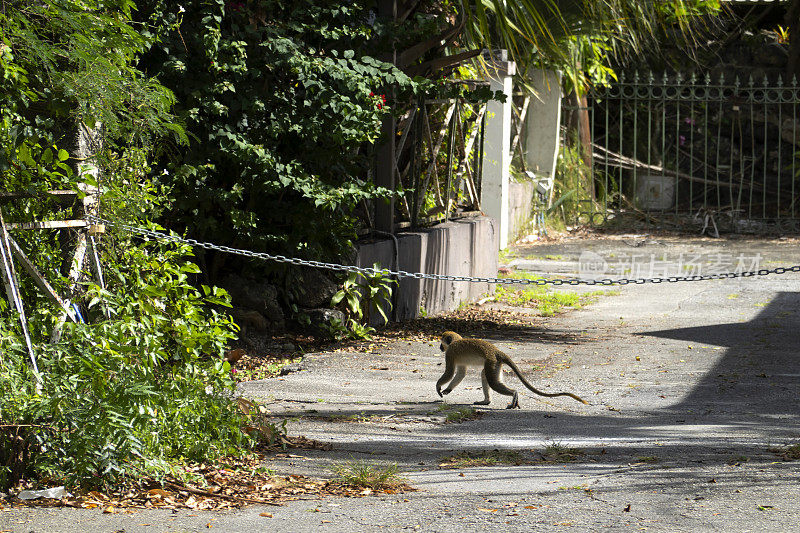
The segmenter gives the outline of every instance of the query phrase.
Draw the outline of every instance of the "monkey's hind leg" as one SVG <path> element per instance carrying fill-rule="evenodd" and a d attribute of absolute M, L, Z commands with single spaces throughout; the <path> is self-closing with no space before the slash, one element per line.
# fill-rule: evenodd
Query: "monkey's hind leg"
<path fill-rule="evenodd" d="M 502 363 L 498 362 L 494 364 L 487 362 L 484 367 L 484 374 L 489 386 L 495 391 L 506 396 L 512 396 L 512 400 L 506 408 L 508 409 L 519 408 L 518 393 L 514 390 L 506 386 L 502 381 Z"/>
<path fill-rule="evenodd" d="M 484 395 L 484 400 L 474 402 L 473 405 L 490 405 L 490 388 L 486 376 L 486 372 L 484 368 L 481 373 L 482 388 Z"/>

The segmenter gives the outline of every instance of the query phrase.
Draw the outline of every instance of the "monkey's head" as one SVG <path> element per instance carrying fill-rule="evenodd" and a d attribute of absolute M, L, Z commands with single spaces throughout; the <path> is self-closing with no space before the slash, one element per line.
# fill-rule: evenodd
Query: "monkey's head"
<path fill-rule="evenodd" d="M 440 345 L 440 350 L 445 353 L 447 349 L 452 342 L 462 339 L 460 335 L 452 331 L 447 331 L 442 334 Z"/>

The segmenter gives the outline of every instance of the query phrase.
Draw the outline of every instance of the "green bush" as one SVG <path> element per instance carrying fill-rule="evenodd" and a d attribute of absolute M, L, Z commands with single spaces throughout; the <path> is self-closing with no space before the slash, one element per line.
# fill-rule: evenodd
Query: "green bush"
<path fill-rule="evenodd" d="M 18 474 L 65 479 L 69 484 L 96 485 L 113 482 L 154 461 L 204 460 L 248 448 L 251 439 L 240 430 L 244 419 L 231 395 L 234 387 L 229 365 L 220 359 L 225 343 L 234 336 L 235 327 L 229 317 L 208 306 L 226 305 L 228 297 L 221 289 L 202 287 L 202 292 L 189 283 L 189 276 L 199 270 L 186 259 L 191 250 L 182 245 L 147 242 L 137 245 L 127 242 L 109 251 L 106 291 L 93 284 L 87 285 L 89 304 L 86 323 L 68 324 L 59 344 L 37 343 L 35 347 L 41 374 L 40 384 L 29 367 L 24 343 L 10 318 L 0 321 L 0 407 L 0 424 L 16 429 L 17 443 L 0 441 L 0 486 L 8 486 Z M 25 440 L 25 450 L 30 456 L 23 470 L 13 465 L 21 458 L 20 438 Z"/>
<path fill-rule="evenodd" d="M 254 440 L 241 430 L 250 421 L 235 402 L 228 364 L 221 360 L 223 348 L 236 332 L 230 318 L 221 311 L 229 300 L 225 291 L 196 285 L 199 268 L 190 262 L 191 249 L 172 243 L 134 241 L 110 227 L 101 244 L 106 290 L 87 282 L 69 297 L 82 306 L 83 323 L 66 325 L 59 343 L 48 342 L 59 312 L 23 275 L 20 284 L 40 373 L 32 373 L 19 321 L 4 297 L 0 303 L 0 490 L 26 476 L 47 483 L 65 482 L 71 485 L 100 486 L 143 471 L 149 475 L 176 462 L 207 459 L 246 450 Z M 138 56 L 157 42 L 158 28 L 136 24 L 130 17 L 135 5 L 129 0 L 43 0 L 39 2 L 5 2 L 0 18 L 0 188 L 34 197 L 2 205 L 5 219 L 19 222 L 73 218 L 76 213 L 38 194 L 50 189 L 80 190 L 82 181 L 99 189 L 103 216 L 138 225 L 170 204 L 167 191 L 147 176 L 159 173 L 149 167 L 158 154 L 188 139 L 170 112 L 174 99 L 171 92 L 137 68 Z M 70 293 L 62 263 L 71 249 L 72 231 L 15 232 L 13 236 L 60 295 Z M 81 163 L 67 153 L 80 123 L 91 125 L 101 122 L 103 145 L 96 158 L 101 179 L 75 173 Z"/>

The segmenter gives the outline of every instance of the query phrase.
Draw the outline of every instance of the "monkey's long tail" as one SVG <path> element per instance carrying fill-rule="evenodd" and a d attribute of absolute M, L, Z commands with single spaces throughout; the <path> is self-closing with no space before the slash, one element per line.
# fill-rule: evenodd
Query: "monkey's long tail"
<path fill-rule="evenodd" d="M 585 400 L 574 394 L 569 392 L 547 393 L 540 391 L 534 387 L 528 382 L 514 362 L 508 357 L 504 362 L 514 371 L 520 380 L 529 390 L 538 395 L 545 397 L 551 397 L 568 396 L 584 404 L 589 404 Z"/>

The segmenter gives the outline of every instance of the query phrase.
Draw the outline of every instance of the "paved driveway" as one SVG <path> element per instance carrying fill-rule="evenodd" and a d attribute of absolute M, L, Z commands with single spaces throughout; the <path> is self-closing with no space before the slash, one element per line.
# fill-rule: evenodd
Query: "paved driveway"
<path fill-rule="evenodd" d="M 129 517 L 71 510 L 0 512 L 0 530 L 27 531 L 188 531 L 214 529 L 225 531 L 368 531 L 406 529 L 428 531 L 761 531 L 800 531 L 800 462 L 782 461 L 777 452 L 800 441 L 800 275 L 790 274 L 750 279 L 623 287 L 588 307 L 523 327 L 509 327 L 487 332 L 486 337 L 506 350 L 528 374 L 530 381 L 547 391 L 571 390 L 589 401 L 588 407 L 567 398 L 541 399 L 521 388 L 521 410 L 505 411 L 506 398 L 498 397 L 474 420 L 445 424 L 446 415 L 482 397 L 478 376 L 468 376 L 443 407 L 433 387 L 442 369 L 438 345 L 404 341 L 366 353 L 310 354 L 299 372 L 242 386 L 245 395 L 266 401 L 274 416 L 288 418 L 290 431 L 333 444 L 333 451 L 297 451 L 269 462 L 279 472 L 329 475 L 330 464 L 346 460 L 398 465 L 419 492 L 374 497 L 299 501 L 268 510 L 273 518 L 260 517 L 265 508 L 255 507 L 223 514 L 141 512 Z M 751 253 L 757 244 L 763 268 L 800 263 L 795 246 L 785 244 L 734 242 L 733 252 Z M 493 450 L 516 451 L 521 464 L 453 469 L 439 466 L 456 453 L 490 454 Z M 574 249 L 553 260 L 521 258 L 532 251 L 518 248 L 517 266 L 540 269 L 544 260 L 567 264 L 579 256 Z M 593 253 L 608 258 L 629 251 L 626 242 L 591 243 Z M 555 447 L 576 449 L 569 462 L 542 462 L 544 449 Z M 683 242 L 645 244 L 642 254 L 652 247 L 670 256 Z M 700 253 L 720 247 L 715 241 L 692 243 Z M 515 377 L 506 382 L 521 387 Z"/>

